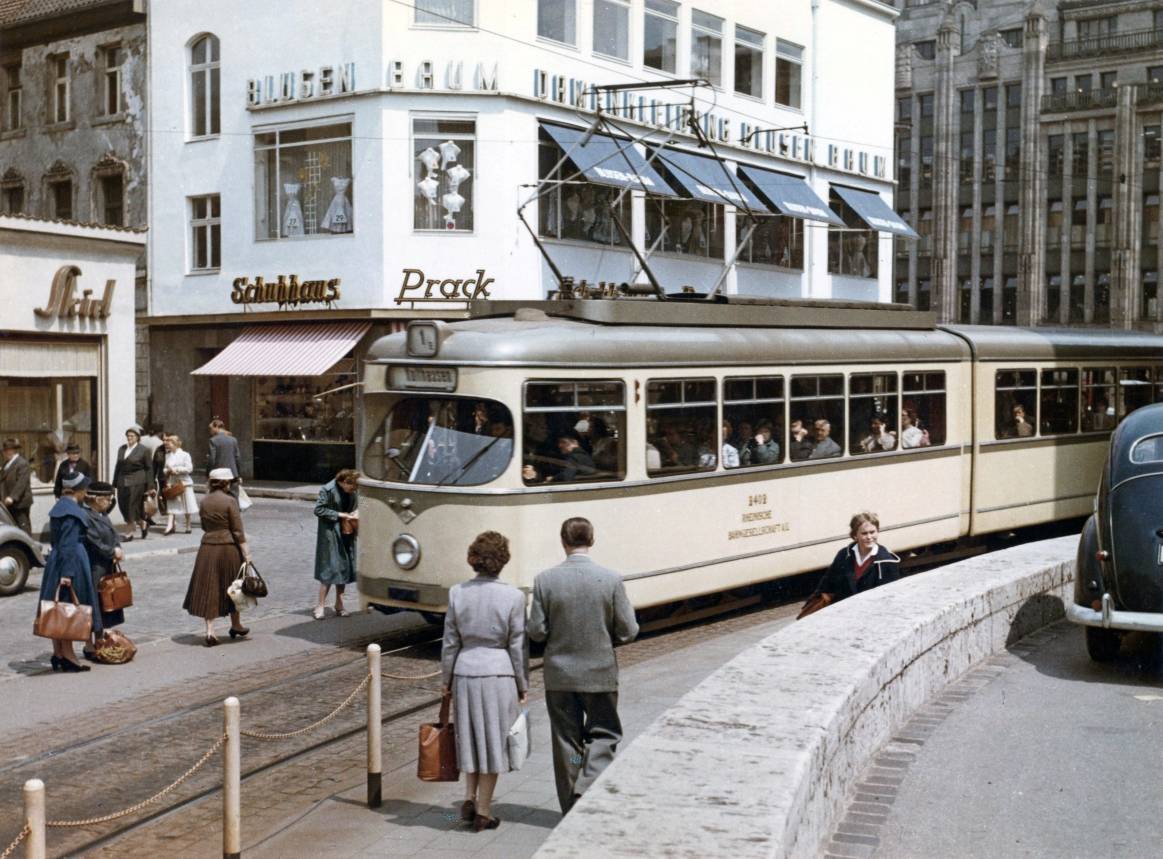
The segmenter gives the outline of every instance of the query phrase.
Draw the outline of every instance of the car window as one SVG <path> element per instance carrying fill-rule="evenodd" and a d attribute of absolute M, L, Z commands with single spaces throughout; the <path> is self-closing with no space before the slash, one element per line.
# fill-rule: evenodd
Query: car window
<path fill-rule="evenodd" d="M 1141 464 L 1155 462 L 1163 462 L 1163 435 L 1153 435 L 1141 439 L 1136 442 L 1131 451 L 1130 458 L 1133 463 Z"/>

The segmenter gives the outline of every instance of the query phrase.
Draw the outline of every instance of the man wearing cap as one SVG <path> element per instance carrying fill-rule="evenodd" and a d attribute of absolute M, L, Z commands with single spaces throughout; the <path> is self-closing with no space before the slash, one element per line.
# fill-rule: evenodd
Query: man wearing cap
<path fill-rule="evenodd" d="M 28 461 L 20 454 L 21 442 L 15 438 L 7 438 L 0 445 L 0 454 L 3 458 L 3 464 L 0 468 L 0 501 L 10 512 L 17 526 L 31 535 L 31 523 L 29 513 L 33 503 L 33 497 L 31 487 L 31 470 Z"/>
<path fill-rule="evenodd" d="M 74 443 L 70 443 L 66 449 L 66 459 L 62 460 L 57 469 L 54 484 L 54 496 L 57 500 L 61 497 L 63 480 L 73 478 L 79 473 L 92 478 L 92 470 L 90 464 L 80 456 L 81 452 L 80 447 Z"/>

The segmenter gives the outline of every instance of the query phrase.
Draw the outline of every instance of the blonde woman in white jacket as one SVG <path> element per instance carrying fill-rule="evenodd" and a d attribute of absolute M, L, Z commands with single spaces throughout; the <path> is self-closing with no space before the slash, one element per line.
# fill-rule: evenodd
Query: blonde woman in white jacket
<path fill-rule="evenodd" d="M 184 485 L 184 491 L 175 497 L 168 499 L 168 517 L 164 534 L 169 535 L 175 531 L 177 515 L 184 516 L 185 533 L 191 533 L 191 521 L 193 513 L 199 508 L 194 491 L 192 475 L 193 465 L 191 455 L 182 449 L 182 439 L 176 434 L 166 435 L 164 443 L 166 451 L 164 473 L 169 487 L 179 484 Z"/>

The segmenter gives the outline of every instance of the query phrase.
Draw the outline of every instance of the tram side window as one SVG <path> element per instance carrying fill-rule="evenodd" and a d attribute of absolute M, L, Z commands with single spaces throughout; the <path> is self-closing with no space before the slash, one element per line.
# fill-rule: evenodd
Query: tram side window
<path fill-rule="evenodd" d="M 789 437 L 789 454 L 792 461 L 814 460 L 842 456 L 842 449 L 836 438 L 844 439 L 845 418 L 844 379 L 842 375 L 793 376 L 791 383 Z"/>
<path fill-rule="evenodd" d="M 998 371 L 995 378 L 995 423 L 997 439 L 1012 439 L 1032 437 L 1036 434 L 1037 420 L 1037 376 L 1035 370 L 1006 369 Z"/>
<path fill-rule="evenodd" d="M 529 381 L 525 388 L 522 475 L 524 483 L 528 485 L 623 479 L 625 475 L 625 407 L 624 384 L 620 381 L 575 382 L 571 381 Z"/>
<path fill-rule="evenodd" d="M 667 379 L 647 381 L 646 436 L 646 467 L 649 477 L 715 469 L 718 457 L 716 449 L 717 436 L 715 425 L 717 414 L 715 383 L 714 379 Z"/>
<path fill-rule="evenodd" d="M 782 461 L 785 447 L 784 416 L 784 381 L 781 376 L 765 377 L 738 377 L 724 379 L 721 457 L 725 468 L 776 464 Z"/>
<path fill-rule="evenodd" d="M 1041 431 L 1042 435 L 1076 433 L 1079 425 L 1079 371 L 1075 369 L 1046 369 L 1041 372 L 1041 390 L 1040 399 Z"/>
<path fill-rule="evenodd" d="M 903 374 L 902 385 L 903 395 L 899 441 L 902 450 L 944 444 L 946 436 L 945 372 L 933 372 L 907 372 Z"/>
<path fill-rule="evenodd" d="M 508 408 L 499 402 L 461 398 L 427 397 L 404 397 L 394 404 L 378 431 L 374 432 L 364 456 L 364 464 L 370 476 L 377 479 L 418 484 L 466 486 L 488 483 L 503 474 L 513 456 L 513 422 Z"/>
<path fill-rule="evenodd" d="M 897 424 L 898 394 L 898 384 L 896 373 L 882 374 L 860 374 L 851 376 L 849 384 L 849 450 L 852 455 L 859 455 L 894 450 L 898 447 L 899 432 Z"/>
<path fill-rule="evenodd" d="M 1115 400 L 1116 392 L 1116 371 L 1112 368 L 1083 368 L 1082 373 L 1081 395 L 1082 399 L 1082 431 L 1087 432 L 1108 432 L 1114 429 L 1116 424 Z"/>
<path fill-rule="evenodd" d="M 1137 367 L 1133 368 L 1121 368 L 1119 375 L 1119 392 L 1118 415 L 1120 421 L 1135 410 L 1152 402 L 1152 371 L 1146 367 Z"/>

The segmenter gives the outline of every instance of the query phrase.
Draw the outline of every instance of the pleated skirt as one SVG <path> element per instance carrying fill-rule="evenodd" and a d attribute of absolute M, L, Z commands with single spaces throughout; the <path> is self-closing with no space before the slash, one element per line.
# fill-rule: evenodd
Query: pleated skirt
<path fill-rule="evenodd" d="M 183 607 L 189 614 L 209 620 L 227 615 L 236 608 L 226 592 L 238 572 L 241 564 L 241 553 L 235 545 L 204 544 L 199 547 Z"/>
<path fill-rule="evenodd" d="M 495 774 L 510 771 L 507 743 L 508 732 L 520 713 L 516 684 L 513 676 L 489 676 L 483 677 L 454 675 L 453 692 L 454 717 L 458 762 L 461 772 Z"/>

